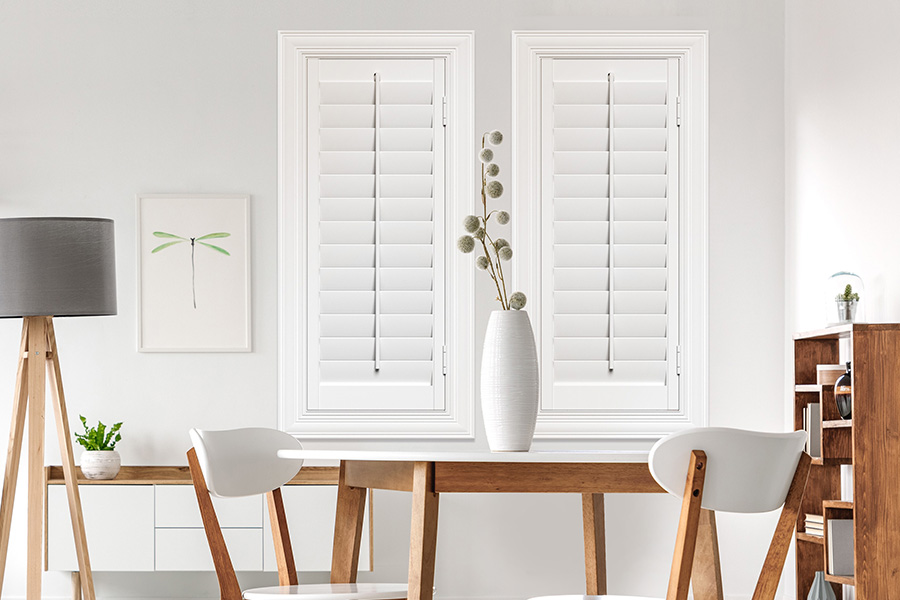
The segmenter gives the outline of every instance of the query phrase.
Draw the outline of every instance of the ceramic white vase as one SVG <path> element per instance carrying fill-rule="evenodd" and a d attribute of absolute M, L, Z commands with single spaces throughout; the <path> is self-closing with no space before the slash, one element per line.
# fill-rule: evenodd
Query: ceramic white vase
<path fill-rule="evenodd" d="M 836 600 L 836 596 L 830 583 L 824 579 L 824 571 L 817 571 L 815 575 L 807 600 Z"/>
<path fill-rule="evenodd" d="M 498 310 L 491 313 L 485 336 L 481 373 L 481 405 L 488 442 L 491 450 L 496 452 L 519 451 L 529 451 L 535 428 L 539 399 L 539 376 L 534 335 L 527 311 L 509 310 Z"/>
<path fill-rule="evenodd" d="M 82 472 L 87 479 L 97 479 L 101 480 L 110 479 L 114 479 L 120 470 L 121 462 L 119 453 L 115 450 L 104 450 L 100 451 L 84 451 L 81 456 L 81 468 Z"/>

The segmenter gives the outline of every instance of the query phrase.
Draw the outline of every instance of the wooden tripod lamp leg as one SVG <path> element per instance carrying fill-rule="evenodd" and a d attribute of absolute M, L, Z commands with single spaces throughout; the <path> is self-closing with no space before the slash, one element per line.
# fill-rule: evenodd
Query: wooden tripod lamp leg
<path fill-rule="evenodd" d="M 25 383 L 26 355 L 28 348 L 28 322 L 24 321 L 23 326 L 15 388 L 12 419 L 0 508 L 0 592 L 2 587 L 6 564 L 13 509 L 24 433 L 28 394 L 27 387 Z"/>
<path fill-rule="evenodd" d="M 74 460 L 73 450 L 61 377 L 61 373 L 52 319 L 48 317 L 46 321 L 46 332 L 48 346 L 52 354 L 46 365 L 47 375 L 50 381 L 50 389 L 56 421 L 56 426 L 60 448 L 61 458 L 77 556 L 79 567 L 81 587 L 84 600 L 95 600 L 95 595 L 80 497 Z"/>
<path fill-rule="evenodd" d="M 45 403 L 47 344 L 46 321 L 44 317 L 25 317 L 29 322 L 27 374 L 29 401 L 28 411 L 28 496 L 26 595 L 29 600 L 39 600 L 41 596 L 43 546 L 44 459 Z"/>

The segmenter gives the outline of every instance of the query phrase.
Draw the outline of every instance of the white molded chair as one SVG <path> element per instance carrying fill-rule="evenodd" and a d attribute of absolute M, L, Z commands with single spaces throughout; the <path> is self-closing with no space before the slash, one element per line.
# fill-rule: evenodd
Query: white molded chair
<path fill-rule="evenodd" d="M 785 433 L 766 433 L 726 428 L 698 428 L 672 434 L 658 441 L 651 450 L 649 458 L 650 470 L 656 481 L 668 492 L 683 499 L 666 600 L 687 600 L 701 510 L 747 513 L 769 512 L 783 506 L 752 600 L 774 600 L 806 484 L 811 459 L 803 450 L 807 437 L 804 431 Z M 644 597 L 611 595 L 593 596 L 541 596 L 530 600 L 658 600 Z"/>
<path fill-rule="evenodd" d="M 407 584 L 298 584 L 297 576 L 280 488 L 297 474 L 303 462 L 276 457 L 277 450 L 301 448 L 299 442 L 289 434 L 277 430 L 262 428 L 244 428 L 234 430 L 214 431 L 193 429 L 189 432 L 194 446 L 187 454 L 189 466 L 218 580 L 222 600 L 295 600 L 404 600 L 407 596 Z M 210 495 L 221 497 L 234 497 L 266 494 L 278 566 L 279 586 L 252 589 L 241 592 Z"/>

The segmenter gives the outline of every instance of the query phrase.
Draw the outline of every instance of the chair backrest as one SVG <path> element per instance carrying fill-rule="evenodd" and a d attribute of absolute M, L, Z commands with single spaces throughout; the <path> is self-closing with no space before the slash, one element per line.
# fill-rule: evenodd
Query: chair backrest
<path fill-rule="evenodd" d="M 284 449 L 298 449 L 302 447 L 294 437 L 281 431 L 265 428 L 243 428 L 219 431 L 191 429 L 190 434 L 208 490 L 211 494 L 221 497 L 235 497 L 262 494 L 278 488 L 292 479 L 302 467 L 302 459 L 283 459 L 276 456 L 277 451 Z"/>
<path fill-rule="evenodd" d="M 686 600 L 692 576 L 694 556 L 701 519 L 706 523 L 706 556 L 718 555 L 715 528 L 715 513 L 700 510 L 747 513 L 764 512 L 783 507 L 753 595 L 753 600 L 774 600 L 792 537 L 806 484 L 811 458 L 802 451 L 807 437 L 806 432 L 766 433 L 726 428 L 697 428 L 669 435 L 655 444 L 650 453 L 649 464 L 652 475 L 666 491 L 682 498 L 682 508 L 667 600 Z M 715 579 L 721 580 L 720 574 L 706 571 L 698 576 L 707 580 L 698 584 L 703 588 Z"/>
<path fill-rule="evenodd" d="M 784 503 L 807 438 L 805 432 L 767 433 L 728 428 L 696 428 L 669 435 L 655 444 L 650 453 L 649 464 L 652 475 L 665 490 L 679 497 L 684 493 L 687 464 L 692 450 L 702 450 L 706 452 L 708 463 L 702 499 L 702 508 L 719 511 L 743 513 L 767 512 L 781 507 Z"/>

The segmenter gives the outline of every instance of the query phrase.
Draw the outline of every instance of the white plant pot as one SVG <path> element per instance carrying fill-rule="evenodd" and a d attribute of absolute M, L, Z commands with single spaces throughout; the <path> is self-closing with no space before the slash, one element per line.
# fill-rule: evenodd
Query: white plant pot
<path fill-rule="evenodd" d="M 527 311 L 507 310 L 498 310 L 491 313 L 485 336 L 481 374 L 481 404 L 487 438 L 491 450 L 496 452 L 517 451 L 528 451 L 532 443 L 539 403 L 539 376 L 534 335 Z"/>
<path fill-rule="evenodd" d="M 81 468 L 82 472 L 87 479 L 96 479 L 101 480 L 114 479 L 120 470 L 121 462 L 119 453 L 115 450 L 104 450 L 102 451 L 84 451 L 81 456 Z"/>

